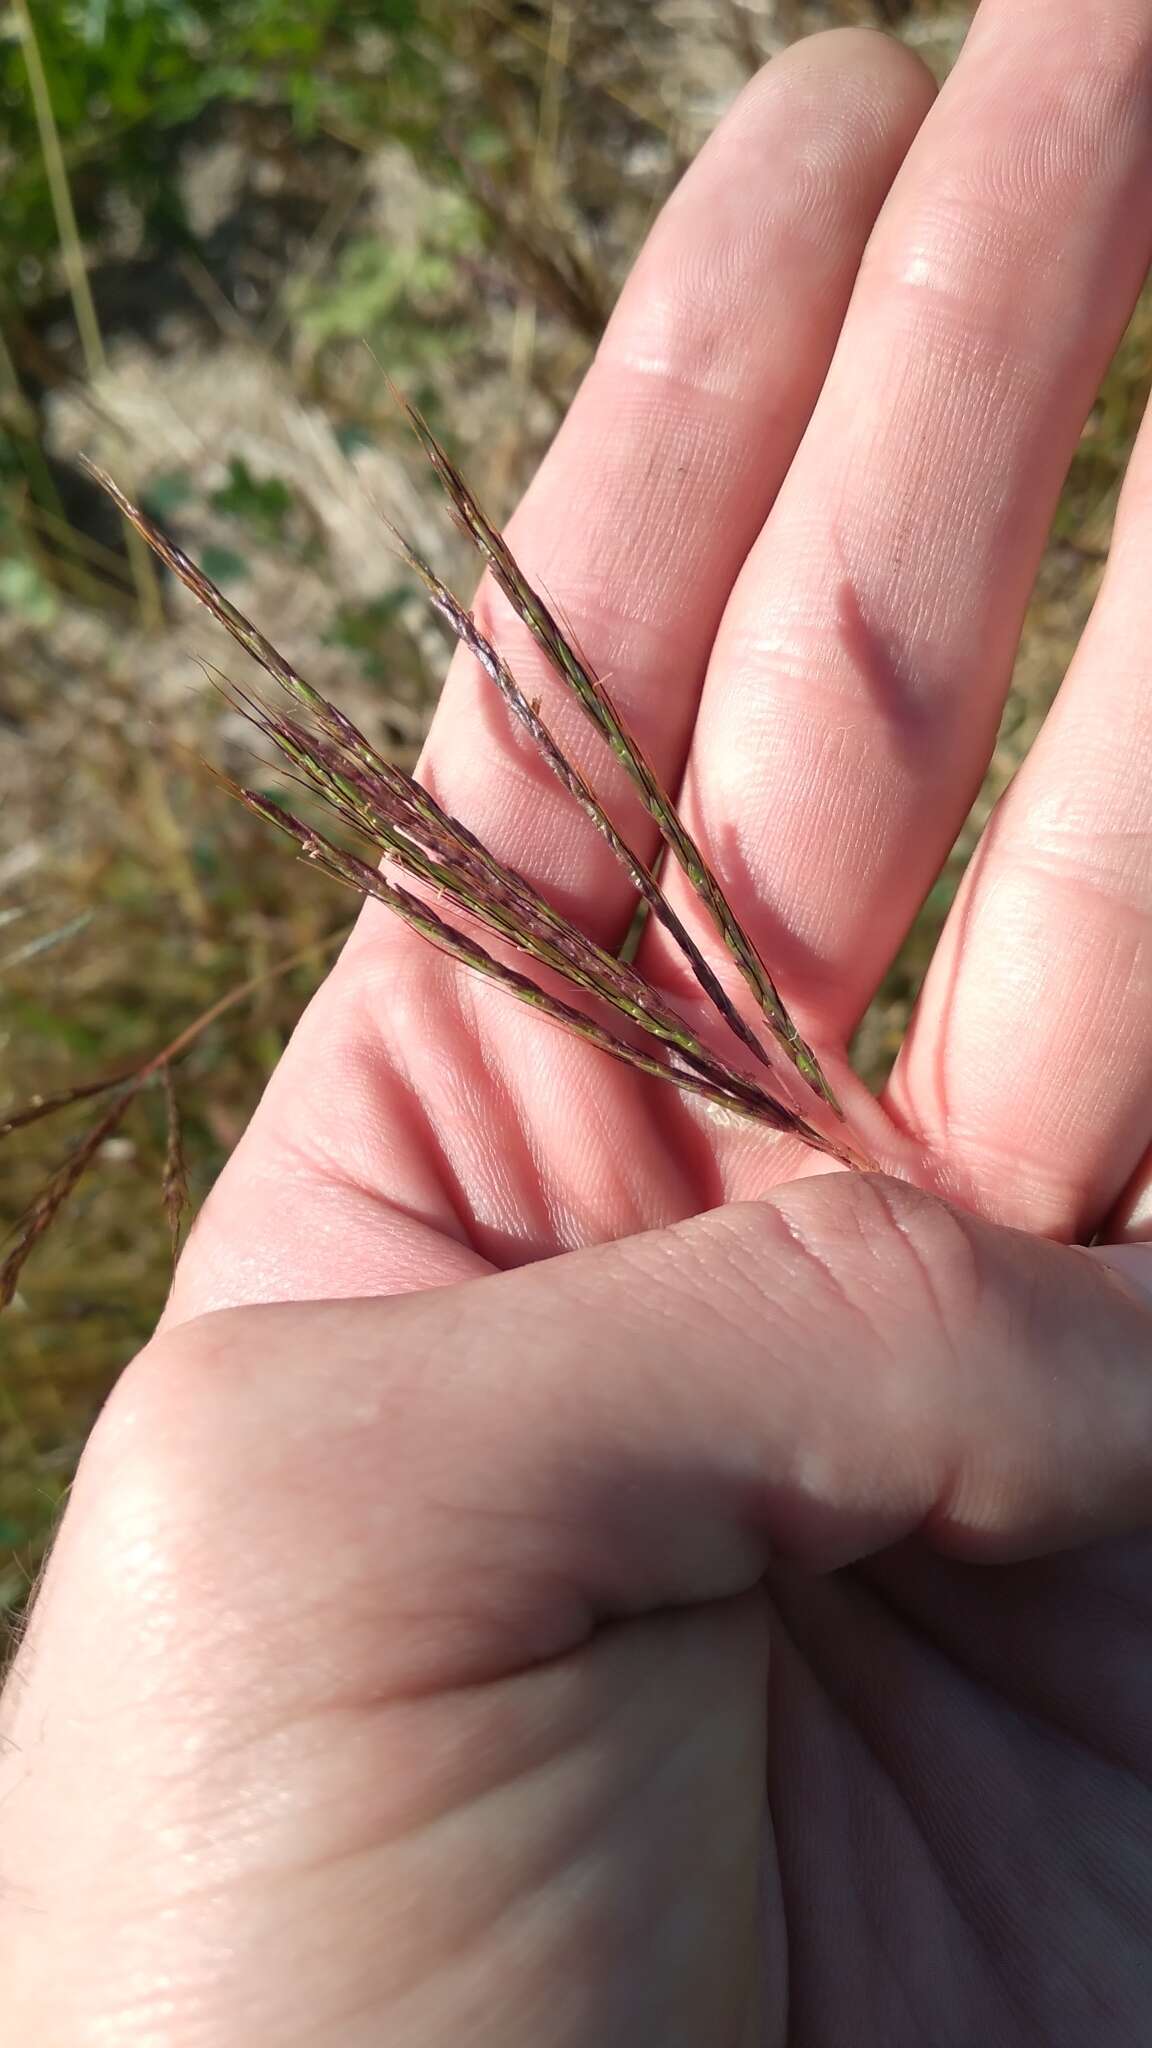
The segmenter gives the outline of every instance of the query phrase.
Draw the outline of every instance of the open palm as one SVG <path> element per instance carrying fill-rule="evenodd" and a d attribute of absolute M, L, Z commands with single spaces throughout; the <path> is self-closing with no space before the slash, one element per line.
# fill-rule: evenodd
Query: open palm
<path fill-rule="evenodd" d="M 509 533 L 525 569 L 555 598 L 688 817 L 874 1157 L 989 1223 L 1072 1244 L 1141 1214 L 1152 1125 L 1152 440 L 1136 450 L 1104 591 L 1058 703 L 969 868 L 884 1102 L 873 1104 L 848 1072 L 846 1045 L 957 835 L 991 753 L 1030 591 L 1067 463 L 1152 256 L 1152 8 L 1129 0 L 984 0 L 967 48 L 938 102 L 919 64 L 879 36 L 835 33 L 797 47 L 750 86 L 664 210 L 562 431 Z M 657 1698 L 603 1656 L 604 1774 L 631 1816 L 618 1857 L 649 1903 L 634 1941 L 636 2034 L 615 2006 L 594 2039 L 819 2044 L 1130 2043 L 1152 2029 L 1146 1937 L 1152 1901 L 1152 1545 L 1139 1538 L 1056 1560 L 975 1564 L 981 1527 L 959 1517 L 945 1556 L 912 1538 L 826 1578 L 741 1560 L 707 1589 L 732 1599 L 647 1623 L 665 1680 L 673 1653 L 658 1633 L 698 1627 L 679 1691 Z M 640 1081 L 452 966 L 372 907 L 305 1019 L 192 1237 L 165 1321 L 171 1331 L 212 1309 L 435 1291 L 766 1196 L 820 1165 L 790 1140 L 720 1123 L 667 1088 Z M 622 941 L 634 909 L 626 878 L 463 656 L 453 667 L 421 772 L 446 805 L 608 946 Z M 973 1258 L 965 1224 L 921 1234 L 895 1198 L 868 1193 L 851 1210 L 867 1250 L 821 1239 L 818 1206 L 787 1209 L 792 1278 L 817 1321 L 864 1259 L 961 1317 Z M 692 1850 L 711 1885 L 711 1992 L 728 1983 L 733 2018 L 683 1992 L 685 1870 L 667 1829 L 696 1801 Z M 524 632 L 486 587 L 478 605 L 524 688 L 604 785 L 604 769 Z M 768 1603 L 767 1813 L 759 2016 L 739 1972 L 765 1708 L 761 1630 Z M 648 930 L 641 965 L 687 999 L 661 934 Z M 650 856 L 647 824 L 621 783 L 612 806 Z"/>
<path fill-rule="evenodd" d="M 738 909 L 882 1163 L 920 1158 L 919 1175 L 999 1220 L 1061 1237 L 1090 1237 L 1128 1182 L 1149 1143 L 1151 729 L 1147 715 L 1149 446 L 1137 453 L 1105 594 L 1056 710 L 985 840 L 948 927 L 887 1100 L 888 1134 L 845 1080 L 845 1045 L 955 840 L 990 756 L 1033 579 L 1065 469 L 1152 252 L 1152 156 L 1147 137 L 1152 44 L 1131 4 L 1055 15 L 1021 0 L 985 5 L 955 75 L 925 121 L 930 82 L 906 52 L 871 35 L 832 35 L 795 48 L 749 88 L 663 212 L 564 427 L 509 532 L 525 568 L 558 603 L 706 846 Z M 182 1315 L 222 1302 L 431 1285 L 661 1224 L 793 1177 L 804 1153 L 758 1131 L 722 1131 L 457 971 L 374 910 L 303 1024 L 252 1131 L 202 1220 L 177 1298 Z M 626 933 L 635 903 L 628 879 L 467 657 L 450 677 L 421 772 L 450 808 L 609 946 Z M 612 774 L 523 629 L 486 585 L 478 607 L 525 689 L 603 786 Z M 650 857 L 655 833 L 618 776 L 612 807 Z M 654 980 L 673 972 L 660 930 L 641 960 Z M 291 1216 L 275 1196 L 291 1175 Z"/>

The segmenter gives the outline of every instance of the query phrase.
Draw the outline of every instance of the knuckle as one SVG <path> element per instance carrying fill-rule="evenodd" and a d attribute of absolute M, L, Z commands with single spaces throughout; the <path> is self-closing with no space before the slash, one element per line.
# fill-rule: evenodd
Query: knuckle
<path fill-rule="evenodd" d="M 943 1333 L 970 1322 L 983 1297 L 983 1240 L 986 1228 L 973 1216 L 917 1189 L 882 1176 L 870 1176 L 862 1183 L 858 1196 L 874 1213 L 878 1230 L 885 1231 L 885 1258 L 890 1262 L 893 1279 L 903 1298 L 929 1312 Z"/>
<path fill-rule="evenodd" d="M 969 1327 L 983 1292 L 980 1223 L 931 1196 L 881 1175 L 831 1174 L 793 1184 L 753 1211 L 762 1253 L 766 1224 L 770 1243 L 784 1251 L 809 1315 L 836 1314 L 846 1329 L 854 1325 L 870 1337 L 875 1348 L 888 1350 L 913 1328 L 921 1345 L 939 1344 L 951 1350 L 957 1328 Z"/>
<path fill-rule="evenodd" d="M 118 1600 L 147 1615 L 174 1608 L 191 1586 L 205 1592 L 235 1567 L 232 1534 L 245 1487 L 244 1432 L 236 1428 L 236 1404 L 229 1394 L 235 1370 L 253 1344 L 251 1311 L 223 1311 L 158 1337 L 125 1369 L 95 1425 L 79 1470 L 74 1505 L 82 1514 L 89 1566 L 115 1589 Z"/>
<path fill-rule="evenodd" d="M 248 1309 L 223 1310 L 190 1321 L 156 1336 L 122 1372 L 97 1422 L 89 1446 L 89 1453 L 126 1469 L 140 1469 L 159 1460 L 185 1460 L 204 1426 L 206 1406 L 214 1406 L 213 1394 L 227 1367 L 251 1348 L 253 1315 Z"/>

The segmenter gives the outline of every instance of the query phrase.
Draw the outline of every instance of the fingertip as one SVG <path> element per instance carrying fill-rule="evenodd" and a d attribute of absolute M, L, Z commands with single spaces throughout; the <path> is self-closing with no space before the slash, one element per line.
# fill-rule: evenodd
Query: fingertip
<path fill-rule="evenodd" d="M 777 85 L 790 76 L 837 98 L 870 101 L 879 116 L 890 122 L 895 115 L 917 127 L 931 108 L 937 93 L 937 83 L 928 67 L 914 50 L 878 27 L 864 25 L 834 27 L 805 36 L 771 59 L 745 89 L 744 98 L 752 99 L 772 81 Z"/>
<path fill-rule="evenodd" d="M 801 38 L 770 59 L 739 93 L 701 152 L 676 197 L 715 200 L 721 182 L 731 178 L 734 157 L 739 157 L 745 181 L 762 159 L 773 174 L 773 193 L 805 189 L 839 218 L 859 210 L 874 215 L 937 94 L 934 79 L 916 53 L 876 29 L 848 27 L 823 31 Z"/>

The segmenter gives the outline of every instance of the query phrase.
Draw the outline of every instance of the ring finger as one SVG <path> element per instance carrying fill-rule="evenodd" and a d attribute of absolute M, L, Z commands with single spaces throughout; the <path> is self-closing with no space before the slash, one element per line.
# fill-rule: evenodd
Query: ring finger
<path fill-rule="evenodd" d="M 1125 0 L 984 0 L 965 51 L 905 161 L 872 239 L 833 365 L 798 456 L 729 602 L 714 654 L 689 764 L 686 803 L 807 1034 L 823 1044 L 844 1044 L 953 842 L 990 754 L 1026 606 L 1059 490 L 1087 410 L 1143 280 L 1152 246 L 1152 7 Z"/>
<path fill-rule="evenodd" d="M 892 1106 L 931 1149 L 945 1152 L 1001 1220 L 1076 1238 L 1092 1234 L 1152 1141 L 1152 586 L 1152 416 L 1138 440 L 1119 510 L 1108 572 L 1085 636 L 1041 736 L 989 825 L 939 946 L 891 1092 Z"/>

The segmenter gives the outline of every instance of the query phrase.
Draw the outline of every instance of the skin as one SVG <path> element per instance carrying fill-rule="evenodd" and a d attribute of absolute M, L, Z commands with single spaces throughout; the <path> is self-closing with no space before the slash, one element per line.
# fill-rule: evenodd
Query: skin
<path fill-rule="evenodd" d="M 46 2048 L 499 2044 L 499 2048 L 802 2048 L 1128 2044 L 1152 2033 L 1152 1246 L 1152 578 L 1152 434 L 1137 447 L 1097 608 L 1054 711 L 969 869 L 887 1097 L 873 1105 L 849 1076 L 844 1045 L 952 842 L 987 759 L 1060 477 L 1152 255 L 1152 7 L 1144 0 L 988 0 L 941 98 L 907 52 L 863 32 L 815 37 L 767 69 L 720 128 L 653 230 L 590 374 L 511 531 L 686 807 L 885 1175 L 824 1172 L 787 1142 L 722 1125 L 549 1029 L 370 911 L 304 1020 L 192 1238 L 159 1334 L 124 1376 L 92 1438 L 5 1702 L 0 1770 L 0 2005 L 10 2037 Z M 423 770 L 449 807 L 609 941 L 631 914 L 623 878 L 461 660 L 451 671 Z M 585 745 L 523 636 L 486 589 L 480 610 L 563 736 Z M 657 936 L 643 965 L 684 992 Z"/>

